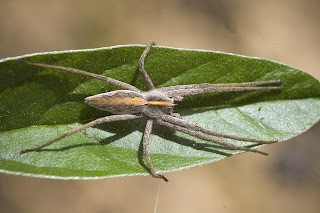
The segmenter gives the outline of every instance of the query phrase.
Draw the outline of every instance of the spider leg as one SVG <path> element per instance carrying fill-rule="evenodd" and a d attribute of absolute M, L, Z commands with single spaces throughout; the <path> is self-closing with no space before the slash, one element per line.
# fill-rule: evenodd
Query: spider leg
<path fill-rule="evenodd" d="M 229 87 L 223 86 L 225 87 L 210 87 L 204 88 L 188 89 L 184 89 L 168 91 L 164 92 L 169 96 L 181 96 L 194 95 L 207 93 L 220 92 L 229 92 L 248 91 L 268 90 L 279 90 L 284 88 L 281 86 L 260 87 Z"/>
<path fill-rule="evenodd" d="M 167 115 L 163 115 L 161 118 L 165 121 L 173 124 L 181 126 L 185 128 L 191 129 L 195 131 L 201 132 L 208 135 L 211 135 L 219 137 L 228 138 L 235 140 L 242 141 L 253 142 L 257 143 L 266 144 L 276 143 L 278 141 L 268 141 L 260 140 L 245 138 L 240 137 L 226 134 L 214 132 L 206 129 L 194 124 L 188 122 L 178 117 Z"/>
<path fill-rule="evenodd" d="M 206 83 L 200 84 L 196 84 L 182 85 L 172 86 L 160 88 L 157 90 L 164 91 L 162 92 L 168 91 L 184 89 L 204 89 L 210 87 L 216 87 L 214 88 L 221 87 L 242 87 L 255 86 L 259 86 L 269 84 L 279 84 L 283 82 L 282 80 L 273 80 L 271 81 L 265 81 L 253 82 L 235 83 L 217 84 L 212 84 Z"/>
<path fill-rule="evenodd" d="M 140 58 L 139 63 L 139 70 L 145 82 L 149 89 L 150 90 L 154 89 L 155 88 L 151 79 L 147 73 L 144 68 L 144 62 L 152 46 L 156 44 L 155 43 L 154 41 L 150 41 L 143 52 Z"/>
<path fill-rule="evenodd" d="M 167 182 L 168 182 L 168 179 L 166 178 L 161 174 L 157 174 L 154 167 L 153 166 L 151 159 L 149 155 L 148 148 L 150 136 L 152 131 L 153 121 L 154 120 L 148 119 L 147 122 L 143 138 L 143 152 L 149 167 L 151 175 L 155 178 L 161 178 Z"/>
<path fill-rule="evenodd" d="M 224 142 L 220 140 L 214 139 L 202 134 L 192 130 L 190 130 L 184 127 L 170 123 L 166 121 L 159 119 L 155 121 L 157 122 L 161 125 L 169 127 L 176 130 L 187 134 L 198 138 L 203 140 L 221 145 L 229 148 L 232 149 L 244 151 L 246 151 L 258 153 L 265 155 L 267 155 L 269 154 L 255 149 L 252 149 L 234 145 L 230 143 Z"/>
<path fill-rule="evenodd" d="M 45 147 L 63 138 L 74 134 L 89 127 L 97 125 L 103 123 L 116 121 L 125 120 L 129 120 L 139 118 L 142 116 L 140 115 L 134 115 L 127 114 L 123 115 L 113 115 L 100 118 L 90 122 L 77 128 L 73 129 L 72 129 L 53 139 L 45 143 L 34 148 L 25 149 L 20 152 L 23 153 L 31 151 L 37 151 L 44 147 Z"/>
<path fill-rule="evenodd" d="M 69 67 L 65 67 L 52 65 L 46 64 L 36 63 L 23 60 L 19 60 L 19 61 L 30 65 L 47 68 L 51 68 L 60 70 L 77 74 L 79 74 L 94 78 L 101 80 L 118 87 L 128 90 L 136 91 L 137 92 L 141 92 L 141 90 L 140 90 L 135 87 L 131 85 L 117 80 L 112 78 L 101 75 L 96 74 L 73 68 Z"/>

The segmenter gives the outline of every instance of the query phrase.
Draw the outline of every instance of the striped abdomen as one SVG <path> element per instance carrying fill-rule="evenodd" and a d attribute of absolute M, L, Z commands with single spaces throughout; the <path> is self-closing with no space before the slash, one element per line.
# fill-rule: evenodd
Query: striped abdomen
<path fill-rule="evenodd" d="M 93 96 L 87 97 L 84 102 L 96 108 L 116 114 L 132 114 L 142 112 L 144 106 L 148 105 L 163 106 L 173 106 L 173 103 L 168 102 L 164 101 L 150 100 L 145 100 L 143 95 L 139 93 L 127 90 L 119 90 L 111 92 L 104 93 Z"/>

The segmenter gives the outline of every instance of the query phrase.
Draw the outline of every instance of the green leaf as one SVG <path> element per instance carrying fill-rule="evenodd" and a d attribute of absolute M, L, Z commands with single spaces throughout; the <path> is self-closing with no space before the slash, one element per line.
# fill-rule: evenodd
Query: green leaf
<path fill-rule="evenodd" d="M 54 138 L 68 130 L 79 126 L 99 117 L 110 115 L 110 113 L 98 110 L 84 104 L 85 97 L 107 91 L 119 89 L 102 81 L 61 71 L 32 66 L 18 62 L 18 59 L 41 63 L 72 67 L 107 76 L 129 83 L 143 90 L 148 90 L 138 72 L 138 60 L 145 46 L 130 45 L 88 50 L 43 53 L 0 60 L 0 170 L 7 173 L 56 178 L 100 178 L 144 174 L 149 174 L 142 151 L 142 135 L 146 121 L 145 118 L 135 120 L 102 124 L 65 138 L 39 151 L 20 154 L 21 150 L 34 147 Z M 308 74 L 294 68 L 268 60 L 248 57 L 218 52 L 176 49 L 163 47 L 153 47 L 146 60 L 145 67 L 157 88 L 174 85 L 205 83 L 224 83 L 260 81 L 282 79 L 284 88 L 280 91 L 265 91 L 214 93 L 187 97 L 176 106 L 176 111 L 182 115 L 183 119 L 214 131 L 243 137 L 266 140 L 286 140 L 302 133 L 318 122 L 320 115 L 320 83 Z M 166 172 L 178 170 L 216 161 L 241 152 L 216 145 L 155 124 L 149 147 L 152 160 L 157 172 Z M 257 147 L 252 143 L 222 139 L 240 146 Z"/>

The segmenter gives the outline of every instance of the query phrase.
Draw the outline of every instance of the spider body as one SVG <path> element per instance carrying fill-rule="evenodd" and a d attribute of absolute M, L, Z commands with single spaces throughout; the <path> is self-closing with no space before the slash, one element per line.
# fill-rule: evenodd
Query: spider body
<path fill-rule="evenodd" d="M 282 80 L 221 84 L 212 84 L 206 83 L 200 84 L 180 85 L 167 87 L 156 89 L 144 68 L 144 62 L 151 48 L 155 44 L 152 40 L 146 47 L 141 56 L 139 62 L 139 71 L 150 91 L 143 92 L 134 86 L 105 76 L 87 72 L 73 68 L 30 62 L 21 60 L 21 62 L 31 65 L 40 67 L 57 69 L 98 79 L 123 89 L 91 96 L 85 99 L 85 103 L 98 109 L 110 112 L 116 114 L 97 119 L 74 129 L 72 129 L 57 137 L 43 144 L 33 148 L 22 150 L 21 153 L 32 151 L 37 151 L 44 147 L 82 130 L 102 123 L 115 121 L 136 119 L 145 116 L 147 120 L 143 138 L 143 152 L 149 167 L 149 171 L 152 177 L 159 178 L 168 181 L 162 174 L 157 174 L 151 160 L 148 150 L 148 145 L 154 121 L 161 125 L 198 138 L 203 140 L 237 150 L 253 152 L 267 155 L 267 153 L 255 149 L 238 146 L 210 136 L 264 144 L 277 142 L 275 141 L 268 141 L 245 138 L 221 133 L 214 132 L 183 120 L 179 114 L 173 112 L 174 102 L 182 100 L 184 96 L 216 92 L 252 91 L 263 90 L 280 90 L 283 86 L 263 86 L 265 85 L 282 83 Z"/>
<path fill-rule="evenodd" d="M 156 108 L 160 109 L 164 112 L 166 112 L 171 115 L 173 111 L 174 101 L 172 98 L 168 97 L 162 92 L 154 90 L 147 92 L 140 93 L 128 90 L 117 90 L 115 91 L 109 92 L 87 97 L 85 100 L 85 103 L 91 106 L 101 110 L 110 112 L 114 114 L 136 114 L 143 113 L 152 117 L 152 112 Z"/>

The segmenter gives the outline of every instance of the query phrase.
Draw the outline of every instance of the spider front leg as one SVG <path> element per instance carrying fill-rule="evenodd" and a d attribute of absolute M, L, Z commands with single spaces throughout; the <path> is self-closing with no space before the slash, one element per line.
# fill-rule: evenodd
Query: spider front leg
<path fill-rule="evenodd" d="M 139 118 L 142 116 L 140 115 L 134 115 L 126 114 L 124 115 L 114 115 L 108 116 L 101 118 L 95 120 L 79 127 L 74 129 L 72 129 L 57 137 L 41 145 L 34 148 L 25 149 L 20 152 L 21 153 L 23 153 L 31 151 L 37 151 L 44 147 L 45 147 L 65 137 L 72 135 L 85 129 L 89 127 L 104 123 L 109 122 L 125 120 L 129 120 Z"/>
<path fill-rule="evenodd" d="M 152 163 L 151 159 L 149 155 L 148 148 L 150 136 L 152 131 L 153 121 L 154 120 L 148 119 L 147 122 L 143 138 L 143 152 L 147 162 L 150 170 L 150 174 L 155 178 L 161 178 L 165 181 L 168 182 L 168 179 L 163 176 L 162 174 L 158 174 L 156 173 Z"/>

